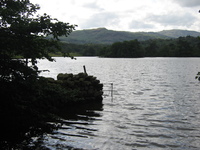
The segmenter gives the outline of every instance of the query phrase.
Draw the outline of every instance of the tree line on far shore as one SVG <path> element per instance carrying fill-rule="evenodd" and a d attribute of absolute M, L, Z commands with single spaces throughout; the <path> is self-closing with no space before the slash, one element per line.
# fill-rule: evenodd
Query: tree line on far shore
<path fill-rule="evenodd" d="M 138 41 L 137 39 L 129 41 L 120 42 L 116 42 L 110 45 L 98 44 L 78 44 L 62 43 L 62 48 L 64 53 L 71 53 L 75 55 L 82 56 L 90 56 L 111 57 L 117 58 L 121 57 L 128 58 L 149 57 L 199 57 L 200 55 L 200 38 L 198 37 L 186 36 L 188 37 L 180 37 L 176 39 L 154 39 L 143 41 Z"/>

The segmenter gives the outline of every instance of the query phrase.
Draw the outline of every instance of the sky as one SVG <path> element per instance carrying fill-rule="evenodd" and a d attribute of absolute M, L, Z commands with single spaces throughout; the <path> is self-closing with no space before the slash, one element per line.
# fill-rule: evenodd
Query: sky
<path fill-rule="evenodd" d="M 111 30 L 124 31 L 138 32 L 142 31 L 147 32 L 154 32 L 158 31 L 174 29 L 178 29 L 191 30 L 200 32 L 200 0 L 29 0 L 34 4 L 39 4 L 41 8 L 38 12 L 40 14 L 46 13 L 53 18 L 57 18 L 61 21 L 69 23 L 79 25 L 75 30 L 90 29 L 104 27 Z"/>

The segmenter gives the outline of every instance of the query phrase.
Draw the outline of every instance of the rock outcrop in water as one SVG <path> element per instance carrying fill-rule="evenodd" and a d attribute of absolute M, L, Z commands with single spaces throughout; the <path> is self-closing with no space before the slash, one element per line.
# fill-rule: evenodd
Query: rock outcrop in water
<path fill-rule="evenodd" d="M 45 85 L 41 88 L 42 94 L 39 99 L 41 99 L 42 102 L 47 104 L 45 107 L 46 111 L 55 114 L 59 113 L 60 110 L 65 109 L 65 110 L 72 106 L 76 107 L 83 104 L 92 103 L 102 103 L 103 97 L 102 99 L 103 91 L 103 86 L 97 78 L 93 76 L 90 76 L 84 73 L 80 73 L 75 75 L 71 74 L 62 74 L 58 74 L 57 79 L 58 80 L 54 80 L 53 78 L 44 78 L 42 79 L 43 81 L 39 83 Z"/>
<path fill-rule="evenodd" d="M 81 102 L 79 103 L 85 102 L 83 103 L 90 102 L 102 102 L 102 97 L 103 91 L 102 93 L 103 85 L 104 84 L 100 84 L 100 81 L 95 78 L 97 77 L 89 76 L 84 73 L 80 73 L 76 75 L 70 74 L 58 74 L 57 78 L 58 79 L 53 82 L 57 82 L 61 87 L 67 91 L 72 91 L 69 93 L 71 93 L 73 97 L 70 101 L 71 102 Z"/>

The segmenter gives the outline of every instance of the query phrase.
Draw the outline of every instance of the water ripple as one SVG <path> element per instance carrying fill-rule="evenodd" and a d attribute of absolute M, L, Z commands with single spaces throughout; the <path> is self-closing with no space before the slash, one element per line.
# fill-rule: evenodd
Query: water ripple
<path fill-rule="evenodd" d="M 130 59 L 95 58 L 86 58 L 82 57 L 71 63 L 71 60 L 66 60 L 59 58 L 57 61 L 60 67 L 56 66 L 58 73 L 63 72 L 63 70 L 74 73 L 80 72 L 79 66 L 86 65 L 89 71 L 88 73 L 96 76 L 104 83 L 114 83 L 114 93 L 113 102 L 109 96 L 104 98 L 104 105 L 99 108 L 91 108 L 84 112 L 78 112 L 74 117 L 69 119 L 65 118 L 60 122 L 64 125 L 51 135 L 47 135 L 44 141 L 44 145 L 51 149 L 78 149 L 97 150 L 111 149 L 122 150 L 126 149 L 141 150 L 180 150 L 184 149 L 191 150 L 200 150 L 200 91 L 199 89 L 200 85 L 194 78 L 196 74 L 200 69 L 199 64 L 199 58 L 152 58 Z M 41 70 L 45 70 L 46 63 Z M 49 70 L 52 70 L 49 65 Z"/>

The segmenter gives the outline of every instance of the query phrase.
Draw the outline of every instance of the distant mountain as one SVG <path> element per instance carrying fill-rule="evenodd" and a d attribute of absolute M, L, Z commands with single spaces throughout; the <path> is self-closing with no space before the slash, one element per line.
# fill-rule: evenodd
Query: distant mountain
<path fill-rule="evenodd" d="M 105 28 L 98 28 L 96 29 L 78 30 L 73 32 L 67 37 L 61 37 L 60 40 L 64 42 L 70 43 L 83 44 L 89 43 L 102 44 L 111 44 L 115 42 L 129 41 L 132 40 L 137 39 L 140 41 L 142 41 L 150 39 L 160 39 L 177 38 L 181 36 L 189 36 L 187 35 L 194 36 L 200 36 L 200 32 L 181 30 L 167 30 L 159 32 L 135 32 L 117 31 L 109 30 Z"/>
<path fill-rule="evenodd" d="M 189 36 L 197 37 L 200 36 L 200 32 L 193 31 L 183 30 L 174 29 L 172 30 L 164 30 L 156 33 L 158 33 L 172 38 L 184 37 Z"/>

